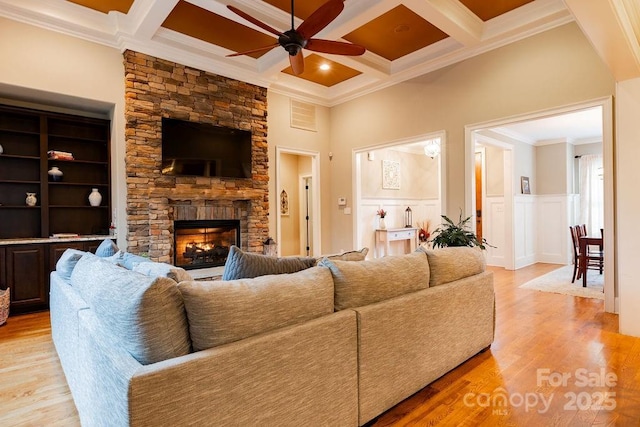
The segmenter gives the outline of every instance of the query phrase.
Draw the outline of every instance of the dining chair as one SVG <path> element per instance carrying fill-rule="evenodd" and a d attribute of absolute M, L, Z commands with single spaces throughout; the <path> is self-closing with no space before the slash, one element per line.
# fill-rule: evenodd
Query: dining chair
<path fill-rule="evenodd" d="M 572 279 L 572 284 L 577 279 L 581 278 L 584 273 L 586 276 L 587 269 L 593 269 L 598 270 L 601 275 L 603 271 L 603 263 L 604 257 L 601 245 L 598 250 L 594 249 L 589 249 L 591 245 L 586 246 L 586 252 L 584 258 L 586 260 L 583 266 L 581 260 L 583 257 L 581 256 L 580 237 L 587 236 L 582 225 L 569 226 L 573 244 L 574 256 L 574 267 Z"/>
<path fill-rule="evenodd" d="M 588 244 L 586 247 L 588 255 L 592 257 L 599 257 L 600 261 L 598 265 L 599 273 L 602 274 L 603 270 L 604 263 L 603 240 L 603 230 L 601 227 L 600 232 L 601 241 L 597 244 Z M 579 233 L 579 237 L 588 236 L 586 224 L 581 224 L 578 229 Z"/>

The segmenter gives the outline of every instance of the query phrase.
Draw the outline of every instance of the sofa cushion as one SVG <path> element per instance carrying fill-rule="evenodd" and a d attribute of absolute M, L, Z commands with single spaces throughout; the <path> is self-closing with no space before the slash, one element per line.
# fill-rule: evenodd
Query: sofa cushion
<path fill-rule="evenodd" d="M 363 248 L 364 249 L 345 252 L 341 254 L 330 255 L 317 259 L 318 263 L 324 258 L 332 260 L 355 261 L 361 261 L 365 260 L 369 249 L 367 247 Z"/>
<path fill-rule="evenodd" d="M 426 257 L 423 253 L 415 252 L 411 254 L 396 256 L 391 256 L 358 262 L 324 259 L 319 264 L 329 268 L 333 276 L 335 293 L 335 310 L 357 307 L 377 302 L 415 291 L 428 288 L 429 284 L 429 266 Z"/>
<path fill-rule="evenodd" d="M 431 250 L 421 247 L 416 250 L 426 253 L 431 271 L 430 280 L 430 286 L 436 286 L 451 282 L 483 272 L 486 268 L 486 261 L 483 253 L 479 248 L 465 247 L 448 247 Z"/>
<path fill-rule="evenodd" d="M 142 364 L 148 364 L 190 353 L 190 344 L 187 321 L 182 298 L 175 281 L 164 277 L 156 278 L 150 277 L 128 270 L 91 254 L 87 253 L 78 262 L 71 276 L 72 285 L 84 299 L 100 321 L 127 351 Z"/>
<path fill-rule="evenodd" d="M 133 271 L 152 277 L 167 277 L 177 282 L 194 280 L 192 276 L 185 270 L 183 268 L 174 266 L 166 263 L 150 262 L 142 262 L 137 264 L 133 267 Z"/>
<path fill-rule="evenodd" d="M 101 257 L 109 257 L 114 255 L 118 252 L 118 248 L 116 244 L 110 239 L 105 239 L 101 243 L 96 250 L 95 255 Z"/>
<path fill-rule="evenodd" d="M 265 275 L 293 273 L 299 271 L 315 266 L 317 261 L 313 258 L 295 257 L 287 257 L 281 258 L 246 252 L 235 246 L 231 246 L 225 265 L 222 280 L 233 280 L 245 278 L 252 278 Z"/>
<path fill-rule="evenodd" d="M 86 252 L 70 248 L 65 250 L 65 251 L 59 259 L 56 264 L 56 270 L 62 279 L 68 282 L 77 263 Z"/>
<path fill-rule="evenodd" d="M 303 271 L 287 274 L 261 276 L 251 279 L 241 279 L 230 281 L 216 281 L 182 282 L 177 286 L 182 293 L 189 322 L 189 327 L 194 351 L 215 347 L 286 326 L 301 323 L 333 312 L 333 280 L 328 269 L 321 267 L 313 267 Z"/>

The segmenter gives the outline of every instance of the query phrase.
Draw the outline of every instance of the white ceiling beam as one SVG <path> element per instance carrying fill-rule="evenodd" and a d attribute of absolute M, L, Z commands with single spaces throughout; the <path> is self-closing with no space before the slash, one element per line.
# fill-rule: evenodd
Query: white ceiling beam
<path fill-rule="evenodd" d="M 640 77 L 640 59 L 638 53 L 638 41 L 636 36 L 628 33 L 623 24 L 624 21 L 629 21 L 623 2 L 608 0 L 564 0 L 566 5 L 574 16 L 580 27 L 611 71 L 616 81 L 622 81 L 634 78 Z"/>
<path fill-rule="evenodd" d="M 126 16 L 130 34 L 140 40 L 148 40 L 152 38 L 174 8 L 179 0 L 136 0 Z"/>

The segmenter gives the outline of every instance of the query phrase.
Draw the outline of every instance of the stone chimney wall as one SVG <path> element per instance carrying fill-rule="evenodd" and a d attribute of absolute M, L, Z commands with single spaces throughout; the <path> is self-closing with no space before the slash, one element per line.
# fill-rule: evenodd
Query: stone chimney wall
<path fill-rule="evenodd" d="M 179 213 L 180 219 L 242 219 L 243 249 L 259 253 L 268 235 L 268 162 L 267 139 L 267 89 L 133 51 L 124 51 L 125 75 L 126 163 L 128 251 L 135 253 L 148 253 L 152 260 L 171 263 L 173 259 L 173 216 Z M 188 176 L 178 177 L 161 174 L 161 121 L 163 117 L 224 126 L 252 131 L 252 179 L 196 177 Z M 184 212 L 193 212 L 194 218 L 184 218 Z M 232 216 L 231 218 L 206 218 L 219 215 Z"/>

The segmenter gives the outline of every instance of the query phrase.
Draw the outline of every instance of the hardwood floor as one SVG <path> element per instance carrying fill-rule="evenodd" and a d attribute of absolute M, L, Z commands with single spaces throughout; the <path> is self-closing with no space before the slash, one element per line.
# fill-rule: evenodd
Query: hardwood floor
<path fill-rule="evenodd" d="M 0 328 L 0 426 L 79 426 L 80 422 L 51 338 L 49 312 L 42 312 L 11 317 L 5 325 Z"/>
<path fill-rule="evenodd" d="M 578 426 L 640 425 L 640 339 L 618 334 L 617 316 L 603 313 L 603 301 L 521 289 L 517 287 L 535 277 L 555 269 L 556 265 L 538 264 L 514 272 L 494 268 L 495 278 L 497 320 L 495 341 L 489 350 L 476 356 L 371 422 L 370 426 Z M 5 326 L 0 327 L 0 426 L 76 426 L 80 423 L 51 340 L 48 312 L 11 317 Z"/>

